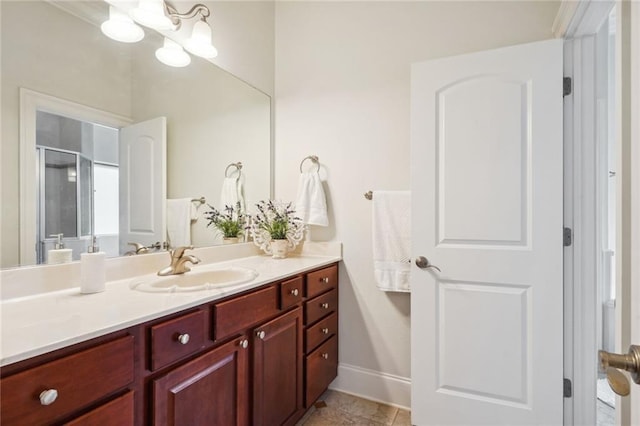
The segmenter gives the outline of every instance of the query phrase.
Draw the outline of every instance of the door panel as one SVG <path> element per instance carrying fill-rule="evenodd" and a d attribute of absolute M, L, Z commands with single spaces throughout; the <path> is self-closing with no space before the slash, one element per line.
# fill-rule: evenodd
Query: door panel
<path fill-rule="evenodd" d="M 119 166 L 120 176 L 119 180 L 120 188 L 120 254 L 126 253 L 128 242 L 136 242 L 146 245 L 165 240 L 166 228 L 166 117 L 160 117 L 122 128 L 120 132 L 120 162 Z"/>
<path fill-rule="evenodd" d="M 424 256 L 441 270 L 412 268 L 412 422 L 417 425 L 438 424 L 562 424 L 562 40 L 553 40 L 414 64 L 412 71 L 412 136 L 413 256 Z"/>

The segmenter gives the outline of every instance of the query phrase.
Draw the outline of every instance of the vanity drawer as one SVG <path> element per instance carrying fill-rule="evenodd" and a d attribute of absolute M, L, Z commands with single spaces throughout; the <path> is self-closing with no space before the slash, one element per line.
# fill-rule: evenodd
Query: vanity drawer
<path fill-rule="evenodd" d="M 246 330 L 247 328 L 275 315 L 279 312 L 278 306 L 279 302 L 278 289 L 275 285 L 223 302 L 215 304 L 213 308 L 214 334 L 214 340 L 219 340 L 230 336 L 234 333 Z"/>
<path fill-rule="evenodd" d="M 205 311 L 200 310 L 161 323 L 150 327 L 150 336 L 151 348 L 150 352 L 151 362 L 151 370 L 156 370 L 166 366 L 183 357 L 196 352 L 204 347 L 205 341 L 205 324 L 206 318 Z"/>
<path fill-rule="evenodd" d="M 307 275 L 306 297 L 309 298 L 313 297 L 327 290 L 337 287 L 338 275 L 338 269 L 337 264 L 308 274 Z"/>
<path fill-rule="evenodd" d="M 67 426 L 134 426 L 134 392 L 130 391 L 125 394 L 65 424 Z"/>
<path fill-rule="evenodd" d="M 303 277 L 296 277 L 296 278 L 282 282 L 280 285 L 280 306 L 282 310 L 286 309 L 298 303 L 302 300 L 303 294 Z"/>
<path fill-rule="evenodd" d="M 337 334 L 338 329 L 337 328 L 338 324 L 337 313 L 334 313 L 307 329 L 305 333 L 305 353 L 308 353 L 315 349 L 316 347 L 327 339 Z"/>
<path fill-rule="evenodd" d="M 134 336 L 127 336 L 30 369 L 1 380 L 1 403 L 2 425 L 49 424 L 60 418 L 84 407 L 130 384 L 134 378 Z M 49 405 L 43 405 L 47 397 L 44 391 L 49 391 Z M 54 390 L 58 396 L 53 398 Z"/>
<path fill-rule="evenodd" d="M 333 336 L 326 342 L 306 357 L 306 378 L 305 401 L 305 407 L 309 407 L 327 388 L 330 383 L 337 377 L 338 355 L 338 347 L 337 336 Z"/>
<path fill-rule="evenodd" d="M 326 293 L 308 301 L 305 304 L 305 325 L 309 325 L 333 312 L 337 312 L 337 289 L 334 289 Z"/>

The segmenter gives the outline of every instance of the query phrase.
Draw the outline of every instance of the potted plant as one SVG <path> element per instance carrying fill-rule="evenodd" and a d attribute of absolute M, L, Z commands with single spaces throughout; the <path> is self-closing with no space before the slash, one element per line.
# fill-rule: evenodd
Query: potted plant
<path fill-rule="evenodd" d="M 240 203 L 238 202 L 235 207 L 229 206 L 225 206 L 224 213 L 209 204 L 210 210 L 204 213 L 204 217 L 208 222 L 206 227 L 213 226 L 222 234 L 224 244 L 234 243 L 238 242 L 239 237 L 243 235 L 247 220 L 246 214 L 241 211 Z"/>
<path fill-rule="evenodd" d="M 286 257 L 288 250 L 293 249 L 302 239 L 304 229 L 304 225 L 299 218 L 295 216 L 295 212 L 292 208 L 292 203 L 286 203 L 271 200 L 265 201 L 263 200 L 256 204 L 257 212 L 252 218 L 252 222 L 250 228 L 255 244 L 267 253 L 278 259 Z"/>

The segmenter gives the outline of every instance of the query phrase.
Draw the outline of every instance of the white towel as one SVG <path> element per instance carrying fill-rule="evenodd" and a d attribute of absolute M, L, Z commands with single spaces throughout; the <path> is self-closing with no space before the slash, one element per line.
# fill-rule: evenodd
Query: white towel
<path fill-rule="evenodd" d="M 197 208 L 191 200 L 191 198 L 185 198 L 181 199 L 167 199 L 167 232 L 170 243 L 172 247 L 187 246 L 191 245 L 191 222 L 194 215 L 197 219 Z"/>
<path fill-rule="evenodd" d="M 298 190 L 295 207 L 296 215 L 306 224 L 322 226 L 328 226 L 328 219 L 326 199 L 318 171 L 306 172 L 301 173 L 299 180 Z"/>
<path fill-rule="evenodd" d="M 380 290 L 387 291 L 410 292 L 410 261 L 411 239 L 411 191 L 375 191 L 373 197 L 373 254 L 375 279 Z"/>
<path fill-rule="evenodd" d="M 245 205 L 243 185 L 242 180 L 238 177 L 225 177 L 222 187 L 220 203 L 220 209 L 224 210 L 225 206 L 229 206 L 235 209 L 238 201 L 240 204 L 241 211 L 245 212 Z"/>

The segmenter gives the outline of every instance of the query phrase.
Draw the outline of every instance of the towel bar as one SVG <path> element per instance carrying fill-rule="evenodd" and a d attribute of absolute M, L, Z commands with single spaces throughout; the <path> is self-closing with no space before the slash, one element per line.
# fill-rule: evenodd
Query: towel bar
<path fill-rule="evenodd" d="M 204 196 L 196 199 L 195 198 L 190 200 L 192 201 L 190 202 L 197 202 L 201 204 L 203 204 L 207 201 L 206 200 Z"/>

